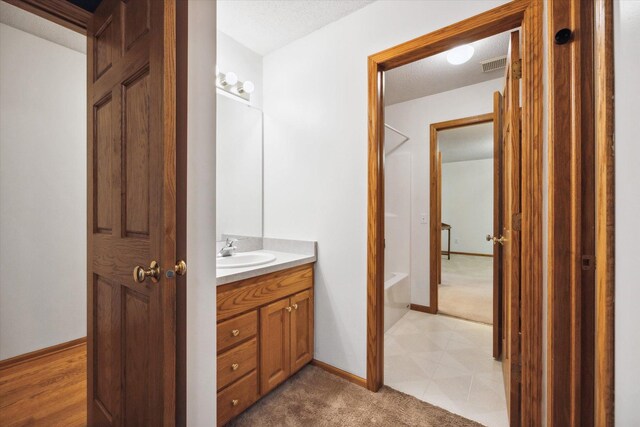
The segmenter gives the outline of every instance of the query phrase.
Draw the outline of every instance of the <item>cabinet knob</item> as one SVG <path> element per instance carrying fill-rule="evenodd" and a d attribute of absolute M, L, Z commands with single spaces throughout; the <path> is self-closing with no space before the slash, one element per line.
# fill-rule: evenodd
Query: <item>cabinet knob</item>
<path fill-rule="evenodd" d="M 299 304 L 295 303 L 294 302 L 293 307 L 296 311 L 298 309 L 298 305 Z"/>
<path fill-rule="evenodd" d="M 233 335 L 231 336 L 237 337 L 240 333 L 239 329 L 236 329 L 232 330 L 231 334 Z"/>
<path fill-rule="evenodd" d="M 292 309 L 293 308 L 289 306 L 285 308 L 286 311 L 290 313 L 291 313 Z"/>
<path fill-rule="evenodd" d="M 234 363 L 231 365 L 231 369 L 234 371 L 235 371 L 239 368 L 239 364 L 238 363 Z"/>
<path fill-rule="evenodd" d="M 234 399 L 231 402 L 233 407 L 234 406 L 238 406 L 239 402 L 239 400 L 238 399 Z"/>

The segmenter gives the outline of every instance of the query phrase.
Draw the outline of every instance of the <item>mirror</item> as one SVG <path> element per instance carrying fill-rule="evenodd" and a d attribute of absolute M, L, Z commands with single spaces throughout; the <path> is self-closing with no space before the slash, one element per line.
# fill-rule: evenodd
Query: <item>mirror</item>
<path fill-rule="evenodd" d="M 225 95 L 217 94 L 217 155 L 216 160 L 217 190 L 217 238 L 219 242 L 225 234 L 261 237 L 263 230 L 263 116 L 262 111 Z"/>

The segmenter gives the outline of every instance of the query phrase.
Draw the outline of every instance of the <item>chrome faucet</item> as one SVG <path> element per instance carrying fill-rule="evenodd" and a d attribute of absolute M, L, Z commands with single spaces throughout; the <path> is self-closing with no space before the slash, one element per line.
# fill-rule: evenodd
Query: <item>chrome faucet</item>
<path fill-rule="evenodd" d="M 218 253 L 219 256 L 225 257 L 232 256 L 234 251 L 238 249 L 237 248 L 234 244 L 238 241 L 237 239 L 229 238 L 227 238 L 226 241 L 225 245 Z"/>

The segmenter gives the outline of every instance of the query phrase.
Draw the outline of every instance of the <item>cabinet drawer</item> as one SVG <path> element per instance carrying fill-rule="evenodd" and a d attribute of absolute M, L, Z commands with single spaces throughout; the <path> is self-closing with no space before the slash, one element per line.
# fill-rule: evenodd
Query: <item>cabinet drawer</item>
<path fill-rule="evenodd" d="M 257 335 L 257 311 L 253 311 L 218 324 L 217 329 L 217 352 L 219 353 L 235 345 Z"/>
<path fill-rule="evenodd" d="M 231 349 L 217 357 L 217 389 L 219 390 L 236 380 L 242 377 L 253 370 L 257 368 L 257 339 L 254 338 L 249 341 Z"/>
<path fill-rule="evenodd" d="M 248 375 L 217 394 L 217 416 L 218 426 L 223 425 L 242 412 L 257 400 L 258 396 L 258 386 L 257 373 L 254 371 Z"/>

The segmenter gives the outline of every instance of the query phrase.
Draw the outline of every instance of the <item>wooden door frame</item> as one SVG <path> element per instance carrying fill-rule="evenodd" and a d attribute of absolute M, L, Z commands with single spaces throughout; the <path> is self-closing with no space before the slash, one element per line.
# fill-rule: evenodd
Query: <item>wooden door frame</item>
<path fill-rule="evenodd" d="M 73 4 L 66 0 L 1 0 L 7 3 L 67 28 L 81 34 L 86 35 L 88 24 L 94 14 Z"/>
<path fill-rule="evenodd" d="M 424 311 L 435 315 L 438 311 L 438 283 L 441 276 L 441 227 L 439 223 L 441 218 L 441 202 L 438 204 L 438 186 L 442 184 L 441 171 L 437 159 L 437 151 L 438 147 L 437 134 L 440 131 L 475 125 L 494 121 L 494 113 L 483 114 L 434 123 L 430 124 L 430 142 L 429 157 L 430 171 L 429 175 L 430 179 L 429 210 L 430 214 L 429 263 L 430 267 L 429 296 L 429 306 Z"/>
<path fill-rule="evenodd" d="M 463 43 L 467 43 L 520 27 L 523 34 L 522 76 L 524 98 L 527 102 L 523 105 L 522 224 L 522 394 L 522 420 L 531 425 L 540 425 L 542 421 L 542 215 L 543 132 L 542 117 L 543 88 L 542 83 L 542 3 L 535 0 L 517 0 L 370 56 L 368 60 L 368 209 L 367 278 L 367 388 L 375 392 L 383 385 L 384 323 L 384 114 L 384 72 L 445 51 Z"/>
<path fill-rule="evenodd" d="M 549 118 L 549 243 L 548 296 L 548 319 L 547 422 L 548 426 L 583 425 L 613 426 L 614 422 L 614 185 L 613 134 L 613 4 L 611 0 L 555 0 L 548 9 L 550 110 Z M 555 32 L 563 28 L 571 29 L 573 37 L 565 44 L 553 44 Z"/>

